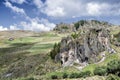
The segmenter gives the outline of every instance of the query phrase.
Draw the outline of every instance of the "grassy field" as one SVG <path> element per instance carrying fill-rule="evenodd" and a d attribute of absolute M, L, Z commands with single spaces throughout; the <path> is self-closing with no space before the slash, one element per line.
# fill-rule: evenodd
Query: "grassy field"
<path fill-rule="evenodd" d="M 1 77 L 3 76 L 4 73 L 9 74 L 11 71 L 14 72 L 14 75 L 18 75 L 21 73 L 16 72 L 20 67 L 21 71 L 23 71 L 21 74 L 25 72 L 24 71 L 26 71 L 25 74 L 26 73 L 25 75 L 29 77 L 29 76 L 37 74 L 43 74 L 47 72 L 46 69 L 48 67 L 48 69 L 52 70 L 52 66 L 54 65 L 53 61 L 48 56 L 50 51 L 53 47 L 53 45 L 61 40 L 61 38 L 66 36 L 69 34 L 60 34 L 50 31 L 52 32 L 46 32 L 38 33 L 27 36 L 18 37 L 19 35 L 18 36 L 14 34 L 15 36 L 10 35 L 10 37 L 6 35 L 7 32 L 4 32 L 5 34 L 1 33 L 0 34 L 3 36 L 0 36 L 0 67 L 0 75 L 2 75 Z M 9 39 L 11 37 L 15 39 L 11 41 L 9 41 Z M 31 65 L 33 69 L 29 70 L 29 66 Z M 19 80 L 24 79 L 28 77 L 19 78 L 21 79 Z M 22 76 L 23 75 L 19 76 L 22 77 Z M 48 65 L 50 66 L 46 66 L 47 65 Z M 23 32 L 22 34 L 24 34 Z M 44 68 L 45 66 L 46 68 Z"/>
<path fill-rule="evenodd" d="M 2 46 L 0 46 L 1 48 L 0 53 L 4 53 L 4 50 L 6 54 L 7 53 L 6 51 L 10 52 L 11 51 L 16 52 L 18 48 L 20 52 L 21 48 L 24 52 L 24 48 L 26 52 L 27 51 L 28 51 L 32 54 L 47 53 L 51 50 L 54 44 L 55 43 L 60 42 L 58 41 L 62 40 L 60 39 L 66 35 L 61 34 L 57 34 L 53 32 L 50 32 L 46 33 L 38 33 L 37 36 L 32 36 L 24 37 L 16 38 L 12 41 L 9 41 L 8 38 L 6 39 L 1 40 L 0 45 Z M 26 50 L 25 48 L 26 46 Z"/>

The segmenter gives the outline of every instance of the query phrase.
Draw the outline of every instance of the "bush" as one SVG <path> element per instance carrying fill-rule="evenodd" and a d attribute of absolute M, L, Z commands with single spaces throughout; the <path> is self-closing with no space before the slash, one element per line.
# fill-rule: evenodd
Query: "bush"
<path fill-rule="evenodd" d="M 58 43 L 55 43 L 53 48 L 50 52 L 50 55 L 51 59 L 55 59 L 55 57 L 60 51 L 60 43 L 56 44 Z"/>
<path fill-rule="evenodd" d="M 66 26 L 62 26 L 62 29 L 68 29 L 68 27 Z"/>
<path fill-rule="evenodd" d="M 77 74 L 76 78 L 79 78 L 83 77 L 83 73 L 82 72 Z"/>
<path fill-rule="evenodd" d="M 87 21 L 85 20 L 81 20 L 80 22 L 79 20 L 79 25 L 84 26 L 85 23 L 86 25 Z"/>
<path fill-rule="evenodd" d="M 28 78 L 24 80 L 38 80 L 32 77 Z"/>
<path fill-rule="evenodd" d="M 85 77 L 83 78 L 91 76 L 91 72 L 90 71 L 87 71 L 78 73 L 73 73 L 68 77 L 71 78 L 78 78 Z"/>
<path fill-rule="evenodd" d="M 120 80 L 120 78 L 118 76 L 111 74 L 107 76 L 109 77 L 106 78 L 106 80 Z"/>
<path fill-rule="evenodd" d="M 115 74 L 119 74 L 120 72 L 120 60 L 112 60 L 114 61 L 110 61 L 107 65 L 107 69 L 108 73 Z"/>
<path fill-rule="evenodd" d="M 94 75 L 96 75 L 103 76 L 107 74 L 107 68 L 103 66 L 101 67 L 96 67 L 94 71 Z"/>
<path fill-rule="evenodd" d="M 81 72 L 81 76 L 85 78 L 86 77 L 87 77 L 91 76 L 91 72 L 89 71 L 84 71 L 86 72 Z"/>
<path fill-rule="evenodd" d="M 63 73 L 63 77 L 62 75 L 63 79 L 68 78 L 68 74 L 67 73 Z"/>
<path fill-rule="evenodd" d="M 80 26 L 85 26 L 83 25 L 87 23 L 87 21 L 85 20 L 82 20 L 78 21 L 78 22 L 74 24 L 74 26 L 76 29 L 77 30 L 78 30 Z"/>
<path fill-rule="evenodd" d="M 78 74 L 79 73 L 74 73 L 70 74 L 69 78 L 77 78 Z"/>
<path fill-rule="evenodd" d="M 51 79 L 58 79 L 58 76 L 57 75 L 53 75 L 52 74 Z"/>
<path fill-rule="evenodd" d="M 71 36 L 75 39 L 79 37 L 79 33 L 78 35 L 75 31 L 75 33 L 72 33 Z"/>
<path fill-rule="evenodd" d="M 76 30 L 78 30 L 79 26 L 79 22 L 78 22 L 74 24 Z"/>

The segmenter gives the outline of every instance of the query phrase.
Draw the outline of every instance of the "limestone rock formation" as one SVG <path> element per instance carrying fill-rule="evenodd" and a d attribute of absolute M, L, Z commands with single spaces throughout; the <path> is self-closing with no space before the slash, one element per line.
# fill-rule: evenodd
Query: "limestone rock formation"
<path fill-rule="evenodd" d="M 90 28 L 86 30 L 85 29 L 85 34 L 81 34 L 84 36 L 80 37 L 82 36 L 79 36 L 76 38 L 75 39 L 70 36 L 67 37 L 62 39 L 60 43 L 61 47 L 60 45 L 60 53 L 57 54 L 55 59 L 58 59 L 58 57 L 61 62 L 63 67 L 68 66 L 70 66 L 74 64 L 75 63 L 81 64 L 84 63 L 89 64 L 87 63 L 92 63 L 99 62 L 100 60 L 100 56 L 102 52 L 107 51 L 110 53 L 115 53 L 114 49 L 111 48 L 110 43 L 110 37 L 109 30 L 102 28 Z M 82 35 L 79 33 L 78 33 L 78 34 Z"/>

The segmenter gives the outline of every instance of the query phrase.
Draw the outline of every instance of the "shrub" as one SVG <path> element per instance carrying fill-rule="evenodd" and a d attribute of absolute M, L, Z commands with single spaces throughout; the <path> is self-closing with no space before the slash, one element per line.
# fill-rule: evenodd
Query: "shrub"
<path fill-rule="evenodd" d="M 51 79 L 58 79 L 58 76 L 57 75 L 53 75 L 52 74 Z"/>
<path fill-rule="evenodd" d="M 91 76 L 91 72 L 90 71 L 87 71 L 78 73 L 73 73 L 68 77 L 71 78 L 78 78 L 85 77 L 83 78 Z"/>
<path fill-rule="evenodd" d="M 86 72 L 81 72 L 81 76 L 85 78 L 86 77 L 87 77 L 91 76 L 91 72 L 89 71 L 84 71 Z"/>
<path fill-rule="evenodd" d="M 107 76 L 106 80 L 120 80 L 120 78 L 118 76 L 111 74 Z"/>
<path fill-rule="evenodd" d="M 75 39 L 79 37 L 79 33 L 78 35 L 75 31 L 75 33 L 72 33 L 71 36 Z"/>
<path fill-rule="evenodd" d="M 55 43 L 53 48 L 50 52 L 50 55 L 51 59 L 55 59 L 55 56 L 59 53 L 60 49 L 60 43 L 56 44 L 58 43 Z"/>
<path fill-rule="evenodd" d="M 68 77 L 68 74 L 67 73 L 63 73 L 63 77 L 62 75 L 63 79 L 64 79 Z"/>
<path fill-rule="evenodd" d="M 76 78 L 79 78 L 83 77 L 83 73 L 82 72 L 77 74 Z"/>
<path fill-rule="evenodd" d="M 85 20 L 82 20 L 78 21 L 78 22 L 74 24 L 74 26 L 76 29 L 77 30 L 78 30 L 80 26 L 85 26 L 83 25 L 87 23 L 87 21 Z"/>
<path fill-rule="evenodd" d="M 79 73 L 74 73 L 70 74 L 69 78 L 77 78 L 78 74 Z"/>
<path fill-rule="evenodd" d="M 74 24 L 76 30 L 78 30 L 79 26 L 79 22 L 78 22 Z"/>
<path fill-rule="evenodd" d="M 62 26 L 62 29 L 68 29 L 68 27 L 66 26 Z"/>
<path fill-rule="evenodd" d="M 101 67 L 96 67 L 94 71 L 95 76 L 96 75 L 103 76 L 107 74 L 107 68 L 103 66 Z"/>
<path fill-rule="evenodd" d="M 107 65 L 107 69 L 108 73 L 115 74 L 119 74 L 120 72 L 120 60 L 112 60 L 114 61 L 110 61 Z"/>
<path fill-rule="evenodd" d="M 114 37 L 118 40 L 116 41 L 120 42 L 120 31 L 119 33 L 114 35 Z"/>
<path fill-rule="evenodd" d="M 28 78 L 24 80 L 38 80 L 32 77 Z"/>
<path fill-rule="evenodd" d="M 84 24 L 88 23 L 87 22 L 86 20 L 80 20 L 79 23 L 79 25 L 84 26 Z"/>

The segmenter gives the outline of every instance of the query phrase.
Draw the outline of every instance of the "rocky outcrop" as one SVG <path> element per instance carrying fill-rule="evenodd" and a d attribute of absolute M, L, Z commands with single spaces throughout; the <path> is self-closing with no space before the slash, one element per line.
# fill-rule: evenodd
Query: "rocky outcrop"
<path fill-rule="evenodd" d="M 53 30 L 58 32 L 61 33 L 71 32 L 78 31 L 82 28 L 83 29 L 92 28 L 96 27 L 94 28 L 107 28 L 113 26 L 113 25 L 109 23 L 104 21 L 90 20 L 82 20 L 78 21 L 74 23 L 69 24 L 65 23 L 61 23 L 56 25 L 56 26 Z"/>
<path fill-rule="evenodd" d="M 61 24 L 57 24 L 55 28 L 53 30 L 58 32 L 61 33 L 71 32 L 75 31 L 75 29 L 74 24 L 70 24 L 60 23 Z"/>
<path fill-rule="evenodd" d="M 79 36 L 76 38 L 75 39 L 70 36 L 62 39 L 60 45 L 61 45 L 60 48 L 60 53 L 57 54 L 55 59 L 58 59 L 58 57 L 61 62 L 63 67 L 73 65 L 75 63 L 81 64 L 84 63 L 89 64 L 87 63 L 92 63 L 99 62 L 101 58 L 101 53 L 104 51 L 108 51 L 110 53 L 115 53 L 114 49 L 111 48 L 110 43 L 110 37 L 109 30 L 107 30 L 103 28 L 97 28 L 99 29 L 94 28 L 90 28 L 84 31 L 86 32 L 84 33 L 81 37 L 81 33 L 78 33 L 80 36 Z"/>

